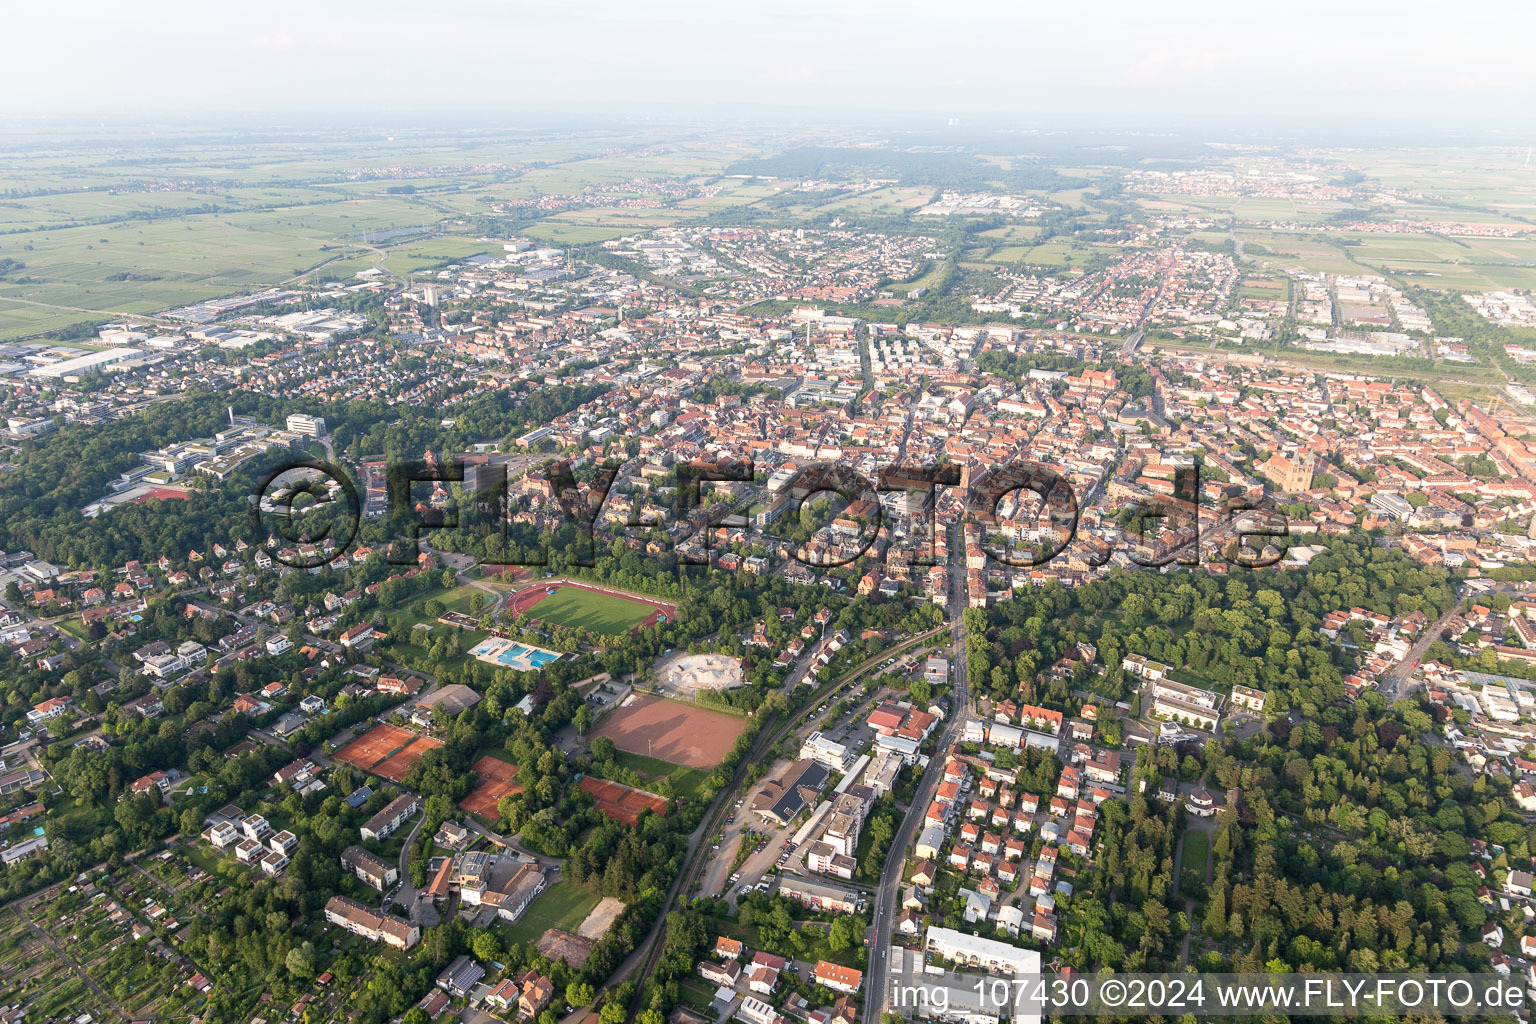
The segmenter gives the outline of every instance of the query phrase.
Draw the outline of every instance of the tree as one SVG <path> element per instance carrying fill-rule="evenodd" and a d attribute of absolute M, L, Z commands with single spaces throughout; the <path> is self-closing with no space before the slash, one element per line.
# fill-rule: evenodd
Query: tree
<path fill-rule="evenodd" d="M 840 916 L 833 921 L 828 931 L 828 946 L 834 952 L 841 952 L 851 948 L 855 945 L 857 938 L 854 923 L 854 919 L 848 916 Z"/>
<path fill-rule="evenodd" d="M 504 953 L 499 940 L 495 933 L 487 930 L 477 930 L 473 935 L 470 942 L 471 951 L 477 960 L 499 962 L 503 959 Z"/>
<path fill-rule="evenodd" d="M 297 979 L 307 979 L 313 975 L 313 947 L 308 941 L 301 945 L 290 949 L 285 959 L 285 966 L 290 974 Z"/>

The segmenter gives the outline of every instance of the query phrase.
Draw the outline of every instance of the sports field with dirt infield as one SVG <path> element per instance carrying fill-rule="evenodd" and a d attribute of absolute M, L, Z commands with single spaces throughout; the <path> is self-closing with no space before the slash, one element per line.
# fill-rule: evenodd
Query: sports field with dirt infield
<path fill-rule="evenodd" d="M 507 608 L 514 615 L 527 615 L 532 619 L 563 627 L 581 629 L 603 636 L 614 636 L 676 618 L 676 605 L 641 595 L 568 580 L 543 580 L 516 593 L 509 598 Z"/>
<path fill-rule="evenodd" d="M 737 716 L 655 696 L 637 694 L 631 696 L 606 716 L 590 735 L 610 738 L 619 750 L 690 767 L 708 770 L 718 767 L 747 726 L 747 720 Z"/>
<path fill-rule="evenodd" d="M 605 897 L 592 910 L 574 933 L 558 928 L 551 928 L 543 933 L 534 944 L 538 952 L 547 957 L 564 960 L 568 965 L 577 968 L 584 966 L 597 942 L 602 938 L 625 908 L 625 904 L 613 897 Z"/>
<path fill-rule="evenodd" d="M 350 741 L 335 754 L 336 760 L 395 782 L 402 781 L 410 769 L 427 751 L 442 746 L 441 741 L 428 737 L 420 736 L 408 730 L 386 723 L 381 723 L 368 732 Z"/>
<path fill-rule="evenodd" d="M 498 803 L 504 796 L 522 792 L 522 787 L 514 782 L 519 770 L 517 766 L 486 754 L 476 760 L 471 767 L 477 774 L 477 786 L 459 802 L 459 806 L 468 812 L 490 820 L 499 818 Z"/>
<path fill-rule="evenodd" d="M 668 802 L 662 797 L 603 779 L 587 776 L 580 781 L 579 788 L 593 796 L 598 809 L 613 820 L 630 825 L 637 825 L 641 811 L 648 809 L 658 814 L 665 814 Z"/>

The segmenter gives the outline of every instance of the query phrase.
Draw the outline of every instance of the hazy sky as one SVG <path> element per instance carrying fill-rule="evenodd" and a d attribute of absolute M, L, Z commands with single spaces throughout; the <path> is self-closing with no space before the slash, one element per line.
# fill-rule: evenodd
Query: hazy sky
<path fill-rule="evenodd" d="M 745 4 L 558 0 L 544 3 L 434 2 L 154 2 L 56 2 L 5 6 L 9 43 L 0 66 L 0 116 L 143 117 L 237 115 L 324 117 L 374 111 L 380 119 L 430 114 L 515 120 L 570 109 L 633 115 L 651 107 L 708 104 L 721 114 L 746 105 L 956 115 L 1102 112 L 1168 116 L 1252 114 L 1350 118 L 1531 119 L 1536 80 L 1529 55 L 1536 31 L 1536 3 L 1300 2 L 1260 5 L 1237 0 L 1181 2 L 1011 3 L 960 0 Z"/>

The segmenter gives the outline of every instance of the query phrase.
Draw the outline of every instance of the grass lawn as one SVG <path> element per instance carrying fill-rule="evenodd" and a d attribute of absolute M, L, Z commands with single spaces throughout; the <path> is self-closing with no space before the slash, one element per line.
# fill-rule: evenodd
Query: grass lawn
<path fill-rule="evenodd" d="M 508 928 L 506 937 L 509 942 L 530 944 L 550 928 L 557 928 L 574 933 L 585 918 L 600 901 L 600 897 L 570 882 L 561 881 L 546 889 L 524 913 L 520 919 Z"/>
<path fill-rule="evenodd" d="M 441 601 L 446 609 L 468 615 L 476 615 L 494 599 L 492 595 L 470 584 L 464 584 L 451 591 L 437 595 L 437 599 Z"/>
<path fill-rule="evenodd" d="M 194 776 L 177 787 L 174 799 L 175 802 L 189 802 L 202 795 L 197 791 L 201 788 L 208 786 L 209 782 L 208 776 L 200 774 Z"/>
<path fill-rule="evenodd" d="M 222 858 L 210 848 L 206 848 L 194 842 L 185 842 L 176 847 L 177 854 L 188 864 L 200 868 L 210 876 L 217 877 Z"/>
<path fill-rule="evenodd" d="M 70 634 L 83 642 L 90 642 L 82 621 L 75 618 L 61 619 L 55 624 L 62 630 Z"/>
<path fill-rule="evenodd" d="M 381 841 L 363 840 L 364 847 L 381 857 L 390 864 L 397 864 L 404 845 L 421 816 L 420 811 L 402 824 L 392 833 Z M 274 830 L 278 827 L 274 824 Z"/>
<path fill-rule="evenodd" d="M 677 765 L 643 755 L 617 750 L 614 757 L 616 762 L 653 782 L 665 778 L 669 780 L 674 794 L 680 797 L 693 798 L 709 777 L 710 773 L 701 769 Z"/>
<path fill-rule="evenodd" d="M 447 605 L 446 598 L 453 592 L 445 590 L 439 586 L 433 586 L 414 594 L 391 609 L 385 611 L 385 618 L 391 632 L 402 630 L 408 633 L 411 627 L 419 622 L 424 622 L 437 628 L 436 618 L 427 616 L 418 608 L 428 600 L 435 599 Z"/>
<path fill-rule="evenodd" d="M 1194 879 L 1203 885 L 1210 852 L 1210 838 L 1207 832 L 1192 829 L 1186 832 L 1183 841 L 1182 871 L 1191 873 Z"/>
<path fill-rule="evenodd" d="M 1205 689 L 1216 690 L 1217 686 L 1214 682 L 1206 677 L 1187 669 L 1174 669 L 1169 674 L 1170 678 L 1180 683 Z"/>
<path fill-rule="evenodd" d="M 679 994 L 684 1002 L 693 1007 L 700 1010 L 708 1010 L 713 999 L 714 988 L 700 977 L 691 973 L 678 981 Z"/>
<path fill-rule="evenodd" d="M 461 669 L 468 659 L 467 651 L 482 640 L 488 634 L 476 631 L 461 632 L 457 627 L 439 624 L 436 617 L 427 616 L 417 609 L 428 600 L 436 600 L 442 603 L 445 609 L 473 615 L 469 607 L 471 593 L 479 594 L 488 601 L 491 597 L 468 584 L 446 591 L 439 587 L 433 587 L 416 595 L 401 606 L 385 612 L 388 634 L 388 651 L 393 659 L 414 668 L 419 668 L 427 658 L 427 649 L 433 638 L 459 634 L 461 654 L 447 662 L 450 668 Z"/>
<path fill-rule="evenodd" d="M 623 634 L 649 617 L 654 610 L 651 606 L 611 594 L 599 593 L 572 587 L 563 587 L 546 597 L 530 610 L 530 618 L 572 628 L 580 628 L 599 635 L 612 636 Z"/>

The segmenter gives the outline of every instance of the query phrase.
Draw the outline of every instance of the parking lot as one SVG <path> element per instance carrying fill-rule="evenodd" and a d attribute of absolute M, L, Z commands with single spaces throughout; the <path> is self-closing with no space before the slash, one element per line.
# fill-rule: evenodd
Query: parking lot
<path fill-rule="evenodd" d="M 793 829 L 774 827 L 750 814 L 751 799 L 761 788 L 766 779 L 754 785 L 732 809 L 718 839 L 712 839 L 711 862 L 703 878 L 701 891 L 706 895 L 728 896 L 733 905 L 740 885 L 755 885 L 774 865 L 782 850 L 782 845 L 793 833 Z M 732 866 L 742 842 L 751 843 L 756 851 L 733 873 Z"/>

